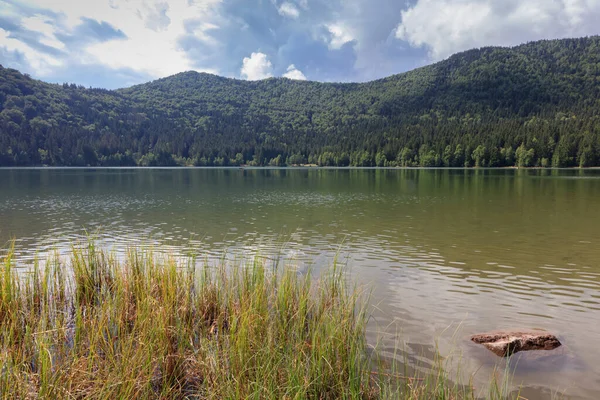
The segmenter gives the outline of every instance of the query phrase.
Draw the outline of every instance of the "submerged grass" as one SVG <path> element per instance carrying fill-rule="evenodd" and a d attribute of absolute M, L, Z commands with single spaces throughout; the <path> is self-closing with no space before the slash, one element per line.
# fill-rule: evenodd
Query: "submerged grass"
<path fill-rule="evenodd" d="M 344 275 L 337 267 L 315 279 L 309 273 L 301 275 L 290 269 L 271 271 L 260 260 L 238 267 L 198 267 L 193 259 L 184 261 L 131 249 L 123 262 L 90 244 L 82 248 L 73 249 L 67 263 L 57 259 L 41 268 L 36 262 L 30 274 L 17 275 L 11 248 L 0 265 L 0 397 L 5 398 L 134 398 L 326 399 L 357 398 L 455 399 L 475 397 L 472 389 L 452 384 L 445 376 L 442 366 L 422 375 L 408 378 L 392 368 L 384 368 L 375 352 L 368 351 L 366 341 L 367 306 L 359 291 L 348 289 Z M 488 397 L 504 397 L 499 390 Z"/>

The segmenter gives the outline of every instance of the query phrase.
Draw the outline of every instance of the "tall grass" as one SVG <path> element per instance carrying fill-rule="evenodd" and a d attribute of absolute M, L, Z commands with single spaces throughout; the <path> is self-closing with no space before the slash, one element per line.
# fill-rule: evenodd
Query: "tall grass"
<path fill-rule="evenodd" d="M 440 367 L 422 376 L 405 377 L 393 368 L 384 368 L 375 353 L 366 351 L 367 304 L 358 290 L 349 290 L 343 273 L 337 267 L 315 279 L 310 273 L 301 275 L 290 269 L 272 271 L 257 259 L 248 265 L 212 267 L 198 267 L 194 259 L 183 261 L 133 249 L 122 262 L 91 244 L 73 250 L 67 262 L 57 259 L 41 267 L 36 263 L 28 275 L 16 274 L 12 248 L 2 261 L 0 273 L 0 397 L 5 398 L 165 398 L 293 399 L 388 398 L 424 399 L 473 398 L 473 391 L 450 383 Z"/>

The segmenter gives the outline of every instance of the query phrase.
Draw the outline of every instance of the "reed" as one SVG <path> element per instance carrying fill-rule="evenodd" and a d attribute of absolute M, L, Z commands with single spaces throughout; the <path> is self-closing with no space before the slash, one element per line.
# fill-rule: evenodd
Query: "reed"
<path fill-rule="evenodd" d="M 182 398 L 277 399 L 471 398 L 473 392 L 450 383 L 440 366 L 423 376 L 406 378 L 393 369 L 384 368 L 375 352 L 368 351 L 366 341 L 367 303 L 361 291 L 347 286 L 345 275 L 337 266 L 315 278 L 311 273 L 299 274 L 293 269 L 270 270 L 258 259 L 243 265 L 199 266 L 193 258 L 183 260 L 133 249 L 121 260 L 89 243 L 83 247 L 73 249 L 65 261 L 57 257 L 41 267 L 36 262 L 26 275 L 15 272 L 14 249 L 10 248 L 0 267 L 0 397 L 5 398 L 147 398 L 178 399 Z"/>

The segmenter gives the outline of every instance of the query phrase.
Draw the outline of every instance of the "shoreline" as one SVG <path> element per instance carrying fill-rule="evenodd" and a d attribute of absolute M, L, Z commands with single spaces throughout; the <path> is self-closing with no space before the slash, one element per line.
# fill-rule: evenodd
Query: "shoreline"
<path fill-rule="evenodd" d="M 445 170 L 462 171 L 495 170 L 533 170 L 556 171 L 575 171 L 600 170 L 600 166 L 588 167 L 562 167 L 558 168 L 550 167 L 451 167 L 357 167 L 349 166 L 345 167 L 309 165 L 277 166 L 21 166 L 17 167 L 13 166 L 0 166 L 0 170 L 55 170 L 59 169 L 82 170 L 96 170 L 100 169 L 113 170 L 219 170 L 299 170 L 303 169 L 316 170 Z"/>

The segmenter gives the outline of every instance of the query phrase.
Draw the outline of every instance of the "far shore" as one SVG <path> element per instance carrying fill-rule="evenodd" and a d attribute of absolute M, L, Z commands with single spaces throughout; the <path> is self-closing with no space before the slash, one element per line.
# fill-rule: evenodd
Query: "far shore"
<path fill-rule="evenodd" d="M 342 166 L 319 166 L 315 164 L 300 164 L 302 165 L 279 166 L 252 166 L 248 165 L 232 166 L 50 166 L 46 165 L 28 166 L 0 166 L 0 170 L 17 169 L 24 170 L 29 169 L 33 170 L 48 169 L 113 169 L 171 169 L 175 170 L 180 169 L 216 169 L 238 170 L 299 169 L 348 170 L 466 170 L 543 170 L 554 171 L 567 170 L 574 171 L 579 170 L 583 171 L 588 170 L 600 170 L 600 166 L 588 167 L 519 167 L 512 166 L 504 167 L 423 167 L 419 166 L 409 167 L 399 167 L 395 166 L 385 167 Z"/>

